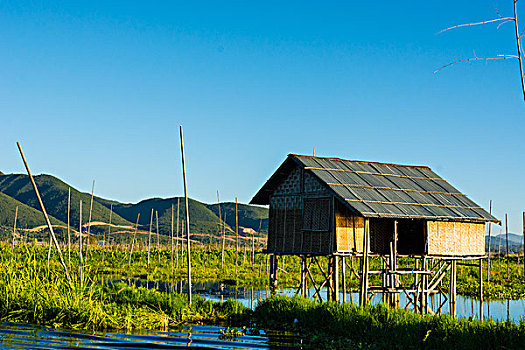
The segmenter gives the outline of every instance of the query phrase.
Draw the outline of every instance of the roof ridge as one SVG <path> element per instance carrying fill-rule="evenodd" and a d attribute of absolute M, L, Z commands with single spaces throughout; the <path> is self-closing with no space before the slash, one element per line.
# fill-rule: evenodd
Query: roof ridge
<path fill-rule="evenodd" d="M 390 166 L 409 168 L 420 168 L 427 169 L 431 170 L 431 168 L 427 166 L 417 165 L 406 165 L 391 163 L 387 163 L 370 161 L 352 160 L 344 159 L 333 157 L 325 157 L 313 156 L 294 154 L 292 153 L 287 156 L 291 156 L 299 158 L 322 159 L 337 161 L 344 162 L 348 162 L 366 164 L 372 164 Z"/>

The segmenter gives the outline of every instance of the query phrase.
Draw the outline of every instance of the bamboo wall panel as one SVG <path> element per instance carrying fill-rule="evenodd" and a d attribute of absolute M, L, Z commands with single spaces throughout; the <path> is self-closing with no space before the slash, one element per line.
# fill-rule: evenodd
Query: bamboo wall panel
<path fill-rule="evenodd" d="M 427 221 L 428 247 L 428 254 L 457 256 L 480 255 L 485 255 L 485 240 L 484 236 L 485 228 L 485 224 L 474 223 L 454 222 Z"/>
<path fill-rule="evenodd" d="M 336 243 L 337 251 L 342 252 L 363 252 L 364 222 L 364 218 L 354 215 L 345 207 L 337 202 L 335 206 L 336 212 L 335 211 L 336 229 Z"/>

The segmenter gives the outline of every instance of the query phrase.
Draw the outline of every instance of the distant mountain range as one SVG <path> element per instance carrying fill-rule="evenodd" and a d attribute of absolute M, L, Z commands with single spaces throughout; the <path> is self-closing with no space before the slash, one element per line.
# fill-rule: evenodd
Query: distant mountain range
<path fill-rule="evenodd" d="M 158 214 L 159 232 L 164 235 L 169 235 L 171 231 L 172 211 L 173 206 L 174 231 L 176 232 L 177 206 L 179 207 L 178 213 L 180 229 L 182 231 L 182 223 L 185 217 L 184 198 L 153 198 L 144 200 L 137 203 L 124 203 L 95 196 L 94 201 L 91 221 L 94 225 L 90 228 L 92 233 L 101 233 L 105 231 L 111 215 L 111 223 L 131 230 L 134 226 L 139 213 L 139 230 L 149 231 L 152 208 L 154 212 L 153 219 L 153 232 L 156 232 L 156 211 Z M 15 209 L 18 205 L 17 227 L 24 229 L 34 228 L 45 224 L 45 222 L 31 184 L 27 175 L 19 174 L 4 174 L 0 172 L 0 227 L 5 231 L 11 231 L 14 223 Z M 87 193 L 82 193 L 56 177 L 49 175 L 39 175 L 34 177 L 36 183 L 47 211 L 53 224 L 65 226 L 67 221 L 68 189 L 71 190 L 70 226 L 76 230 L 79 225 L 80 213 L 79 209 L 81 200 L 83 205 L 82 216 L 82 224 L 88 223 L 91 195 Z M 195 239 L 208 240 L 210 235 L 219 237 L 220 222 L 224 226 L 228 235 L 235 231 L 235 203 L 221 203 L 221 221 L 218 214 L 218 204 L 207 204 L 191 199 L 189 199 L 190 232 L 197 234 Z M 268 227 L 268 208 L 242 204 L 238 204 L 240 235 L 250 234 L 265 235 Z"/>
<path fill-rule="evenodd" d="M 490 248 L 491 252 L 496 252 L 500 251 L 502 253 L 506 253 L 506 234 L 500 234 L 498 235 L 491 235 Z M 519 234 L 509 233 L 509 253 L 523 252 L 523 234 Z M 486 250 L 487 252 L 489 249 L 489 239 L 488 234 L 485 238 Z"/>

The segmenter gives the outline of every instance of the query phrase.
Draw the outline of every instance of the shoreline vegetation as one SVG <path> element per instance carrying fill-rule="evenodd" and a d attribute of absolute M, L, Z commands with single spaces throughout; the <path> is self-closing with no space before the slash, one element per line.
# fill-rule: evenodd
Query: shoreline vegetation
<path fill-rule="evenodd" d="M 138 244 L 131 256 L 126 245 L 99 246 L 92 244 L 84 249 L 84 259 L 81 266 L 77 246 L 72 246 L 70 262 L 67 246 L 62 246 L 62 253 L 68 265 L 72 283 L 67 282 L 54 248 L 47 266 L 48 245 L 0 242 L 0 321 L 32 323 L 59 328 L 96 331 L 110 329 L 126 330 L 141 329 L 168 330 L 186 324 L 198 324 L 244 326 L 250 329 L 278 329 L 297 333 L 309 342 L 328 348 L 466 348 L 521 347 L 525 342 L 525 321 L 513 322 L 480 321 L 475 319 L 454 319 L 448 315 L 436 316 L 421 316 L 410 311 L 389 309 L 382 305 L 360 307 L 350 304 L 326 303 L 295 297 L 273 297 L 263 301 L 252 311 L 232 299 L 222 303 L 210 301 L 195 295 L 190 306 L 185 295 L 172 291 L 163 292 L 120 282 L 107 282 L 118 280 L 166 281 L 177 282 L 185 279 L 185 252 L 178 251 L 178 267 L 175 255 L 171 269 L 171 246 L 160 245 L 150 250 L 150 268 L 147 267 L 148 253 L 144 244 Z M 266 264 L 267 255 L 259 252 L 252 257 L 251 250 L 240 248 L 237 254 L 234 246 L 226 249 L 224 255 L 224 267 L 221 268 L 221 250 L 212 245 L 196 247 L 192 252 L 192 268 L 195 281 L 214 281 L 242 287 L 266 287 L 268 283 Z M 485 285 L 485 300 L 502 295 L 518 297 L 523 296 L 523 266 L 514 259 L 510 265 L 511 277 L 507 282 L 505 259 L 495 258 L 491 265 L 491 282 Z M 464 295 L 476 295 L 478 289 L 476 268 L 461 267 L 458 272 L 458 292 Z M 299 281 L 300 266 L 296 257 L 287 257 L 280 271 L 279 281 L 282 286 L 296 286 Z M 357 279 L 348 278 L 348 289 L 357 286 Z M 316 277 L 321 278 L 320 271 L 313 271 Z M 80 284 L 80 266 L 83 272 L 83 278 Z"/>

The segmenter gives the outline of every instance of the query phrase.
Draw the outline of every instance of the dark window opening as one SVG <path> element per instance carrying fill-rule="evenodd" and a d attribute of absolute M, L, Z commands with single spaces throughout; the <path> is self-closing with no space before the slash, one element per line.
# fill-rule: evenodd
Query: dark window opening
<path fill-rule="evenodd" d="M 330 231 L 330 198 L 304 198 L 303 217 L 303 230 L 308 231 Z"/>

